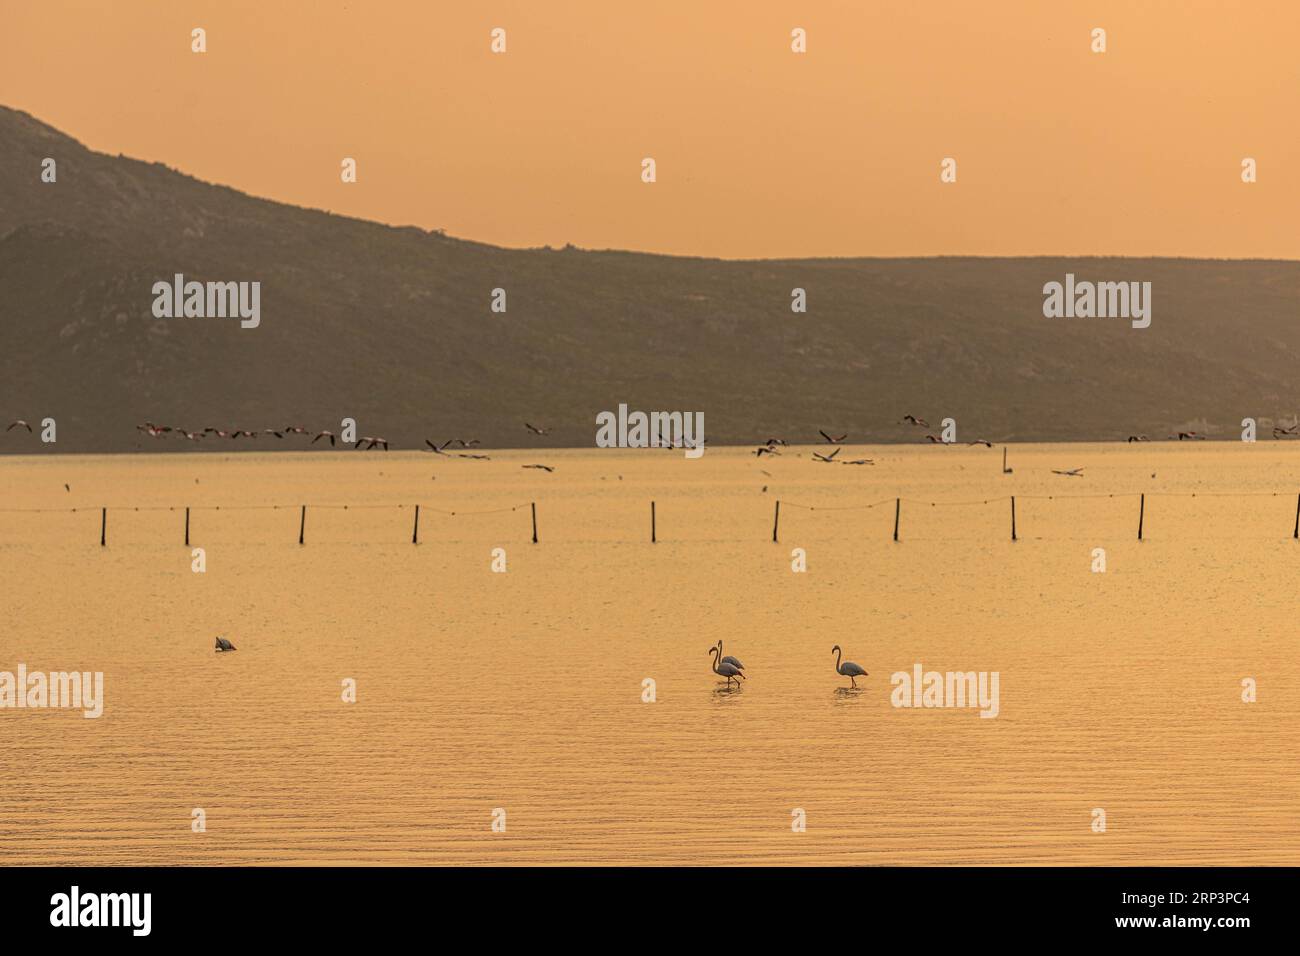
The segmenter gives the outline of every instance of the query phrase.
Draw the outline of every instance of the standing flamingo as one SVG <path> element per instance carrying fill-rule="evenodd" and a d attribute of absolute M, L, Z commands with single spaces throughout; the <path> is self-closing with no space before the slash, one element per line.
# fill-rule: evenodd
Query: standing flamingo
<path fill-rule="evenodd" d="M 727 685 L 730 686 L 732 680 L 736 680 L 739 687 L 739 681 L 745 677 L 736 666 L 732 664 L 718 662 L 719 648 L 715 646 L 710 648 L 710 653 L 713 658 L 712 669 L 714 673 L 727 678 Z"/>
<path fill-rule="evenodd" d="M 850 676 L 852 685 L 856 689 L 856 676 L 869 676 L 867 671 L 857 664 L 853 662 L 847 661 L 841 662 L 841 648 L 836 644 L 832 650 L 837 655 L 836 672 L 844 676 Z"/>
<path fill-rule="evenodd" d="M 731 665 L 743 672 L 744 668 L 743 663 L 733 656 L 728 655 L 721 657 L 720 663 Z M 723 642 L 719 640 L 716 647 L 721 654 Z"/>

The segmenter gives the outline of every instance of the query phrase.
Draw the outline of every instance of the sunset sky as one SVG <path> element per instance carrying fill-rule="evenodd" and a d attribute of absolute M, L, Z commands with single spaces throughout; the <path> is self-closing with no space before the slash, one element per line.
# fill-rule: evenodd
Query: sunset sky
<path fill-rule="evenodd" d="M 847 2 L 537 0 L 463 3 L 385 0 L 22 2 L 0 0 L 0 104 L 23 109 L 97 150 L 155 161 L 256 195 L 508 246 L 574 245 L 728 257 L 1083 254 L 1300 258 L 1300 3 L 1274 2 L 1050 2 L 1046 0 Z M 340 183 L 340 160 L 357 158 L 359 183 Z M 190 53 L 190 30 L 207 29 L 208 53 Z M 506 28 L 508 52 L 489 52 L 491 28 Z M 1242 158 L 1258 160 L 1258 184 L 1241 183 Z M 943 157 L 958 160 L 957 184 L 938 179 Z M 1108 52 L 1090 52 L 1092 28 L 1106 28 Z M 657 161 L 658 183 L 641 183 L 641 159 Z M 807 30 L 808 53 L 790 52 L 794 27 Z"/>

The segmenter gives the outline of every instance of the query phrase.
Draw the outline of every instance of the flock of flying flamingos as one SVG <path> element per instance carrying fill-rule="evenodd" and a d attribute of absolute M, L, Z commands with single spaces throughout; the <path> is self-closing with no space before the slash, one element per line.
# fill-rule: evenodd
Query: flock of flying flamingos
<path fill-rule="evenodd" d="M 813 459 L 820 462 L 850 465 L 873 465 L 874 459 L 835 460 L 841 449 L 837 447 L 828 454 L 813 452 Z M 779 438 L 770 438 L 754 450 L 753 454 L 760 458 L 765 455 L 780 456 L 780 448 L 789 444 L 786 440 Z M 1287 428 L 1276 424 L 1272 430 L 1273 438 L 1278 439 L 1289 436 L 1300 437 L 1300 419 Z M 1207 440 L 1207 436 L 1191 431 L 1180 431 L 1168 436 L 1168 440 Z M 927 429 L 931 427 L 924 419 L 908 414 L 899 420 L 899 424 L 907 424 L 914 427 Z M 829 444 L 838 445 L 847 439 L 847 434 L 833 435 L 819 429 L 820 436 Z M 1075 477 L 1081 476 L 1081 469 L 1053 470 L 1054 474 Z M 923 437 L 930 444 L 949 444 L 940 437 L 928 432 Z M 990 448 L 994 447 L 993 443 L 985 439 L 978 438 L 964 444 L 971 445 L 980 445 Z M 1147 435 L 1131 435 L 1126 439 L 1128 443 L 1151 441 Z"/>
<path fill-rule="evenodd" d="M 729 689 L 734 681 L 737 688 L 741 686 L 740 681 L 745 679 L 744 666 L 736 657 L 730 655 L 722 656 L 723 643 L 721 639 L 708 652 L 712 659 L 712 672 L 726 678 L 726 684 Z M 838 674 L 850 677 L 852 688 L 857 689 L 856 676 L 869 676 L 867 671 L 859 665 L 850 661 L 842 661 L 842 651 L 838 644 L 831 649 L 836 656 L 835 670 Z"/>
<path fill-rule="evenodd" d="M 171 435 L 195 442 L 210 438 L 236 440 L 242 438 L 255 439 L 263 435 L 283 440 L 286 435 L 312 435 L 309 446 L 325 439 L 334 448 L 339 438 L 334 431 L 324 430 L 314 432 L 303 425 L 288 425 L 281 428 L 265 428 L 255 431 L 244 429 L 223 429 L 208 425 L 200 431 L 191 431 L 178 426 L 160 425 L 147 421 L 136 426 L 136 430 L 156 439 Z M 425 438 L 425 445 L 435 454 L 448 455 L 447 448 L 457 444 L 464 451 L 453 453 L 456 457 L 478 460 L 490 460 L 490 456 L 469 451 L 482 443 L 478 439 L 453 438 L 440 443 Z M 867 458 L 836 460 L 841 448 L 837 447 L 828 454 L 813 452 L 812 459 L 824 463 L 852 465 L 873 465 L 875 460 Z M 780 456 L 780 448 L 788 446 L 789 442 L 782 438 L 770 438 L 752 452 L 759 458 L 767 455 Z M 375 436 L 363 436 L 355 440 L 353 447 L 357 450 L 369 450 L 378 447 L 387 452 L 390 446 L 386 438 Z M 1272 438 L 1300 437 L 1300 419 L 1289 426 L 1273 425 Z M 1168 440 L 1207 440 L 1208 436 L 1192 431 L 1179 431 L 1168 436 Z M 925 429 L 932 427 L 923 419 L 908 413 L 898 423 Z M 827 443 L 838 446 L 848 438 L 847 434 L 833 435 L 819 428 L 819 434 Z M 21 427 L 30 433 L 34 430 L 27 421 L 20 419 L 11 422 L 5 432 Z M 549 433 L 547 429 L 524 422 L 524 427 L 532 434 L 543 436 Z M 932 444 L 950 444 L 932 433 L 926 432 L 923 439 Z M 672 449 L 681 447 L 664 436 L 660 431 L 660 447 Z M 1151 441 L 1147 435 L 1128 435 L 1127 443 Z M 993 443 L 981 437 L 964 444 L 994 447 Z M 551 465 L 533 464 L 522 467 L 554 471 Z M 1053 472 L 1068 476 L 1078 476 L 1082 469 Z"/>
<path fill-rule="evenodd" d="M 136 430 L 156 439 L 170 435 L 197 442 L 209 438 L 236 440 L 242 438 L 254 439 L 265 436 L 283 440 L 288 435 L 314 435 L 307 444 L 312 445 L 326 439 L 331 447 L 336 447 L 339 435 L 329 430 L 314 431 L 302 425 L 288 425 L 281 428 L 264 428 L 257 431 L 242 429 L 221 429 L 210 425 L 199 431 L 191 431 L 178 426 L 160 425 L 147 421 L 136 426 Z M 467 451 L 481 444 L 479 439 L 452 438 L 440 443 L 425 438 L 425 443 L 435 454 L 448 455 L 447 449 L 455 444 L 466 451 L 455 453 L 456 457 L 479 460 L 490 460 L 490 456 Z M 388 452 L 390 445 L 386 438 L 375 436 L 363 436 L 356 439 L 353 445 L 355 450 L 369 450 L 378 447 Z M 536 435 L 545 435 L 547 430 L 525 422 L 524 427 Z M 522 467 L 554 471 L 553 466 L 536 464 Z M 32 428 L 23 421 L 17 421 L 9 427 L 26 426 L 29 433 Z"/>

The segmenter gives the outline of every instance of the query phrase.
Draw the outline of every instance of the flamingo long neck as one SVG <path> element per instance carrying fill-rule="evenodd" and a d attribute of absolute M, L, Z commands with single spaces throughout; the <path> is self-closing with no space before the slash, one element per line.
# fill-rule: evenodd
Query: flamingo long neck
<path fill-rule="evenodd" d="M 842 651 L 837 647 L 836 651 L 837 655 L 836 669 L 838 673 L 842 673 L 841 664 Z"/>
<path fill-rule="evenodd" d="M 720 673 L 719 669 L 720 651 L 716 646 L 711 652 L 712 660 L 712 669 L 715 674 Z"/>

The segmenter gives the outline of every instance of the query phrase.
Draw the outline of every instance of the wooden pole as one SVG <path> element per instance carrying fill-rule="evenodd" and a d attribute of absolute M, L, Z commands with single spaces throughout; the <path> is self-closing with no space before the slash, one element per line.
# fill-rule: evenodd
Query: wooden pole
<path fill-rule="evenodd" d="M 652 499 L 651 504 L 651 528 L 652 532 L 651 539 L 652 543 L 656 543 L 656 508 L 655 503 Z"/>
<path fill-rule="evenodd" d="M 305 522 L 306 507 L 304 504 L 301 508 L 300 526 L 299 543 L 300 545 L 304 544 Z"/>
<path fill-rule="evenodd" d="M 901 504 L 901 499 L 896 498 L 896 503 L 895 522 L 893 535 L 893 539 L 896 543 L 899 539 L 899 528 Z"/>
<path fill-rule="evenodd" d="M 1300 539 L 1300 495 L 1298 495 L 1297 504 L 1297 508 L 1295 528 L 1293 532 L 1293 538 Z"/>
<path fill-rule="evenodd" d="M 413 532 L 412 539 L 412 544 L 418 544 L 419 511 L 420 507 L 417 503 L 415 507 Z"/>
<path fill-rule="evenodd" d="M 532 543 L 538 543 L 537 523 L 536 514 L 536 507 L 535 502 L 531 502 L 532 522 Z"/>
<path fill-rule="evenodd" d="M 780 502 L 778 498 L 775 503 L 774 523 L 772 539 L 774 543 L 778 542 L 779 515 L 780 511 Z"/>
<path fill-rule="evenodd" d="M 106 546 L 106 507 L 101 508 L 101 547 Z"/>
<path fill-rule="evenodd" d="M 1140 499 L 1140 509 L 1138 535 L 1138 539 L 1139 541 L 1143 540 L 1144 508 L 1145 498 L 1144 492 Z"/>
<path fill-rule="evenodd" d="M 1017 540 L 1016 523 L 1015 496 L 1011 496 L 1011 539 L 1013 542 Z"/>
<path fill-rule="evenodd" d="M 185 513 L 185 545 L 188 547 L 190 543 L 190 508 L 186 506 Z"/>

